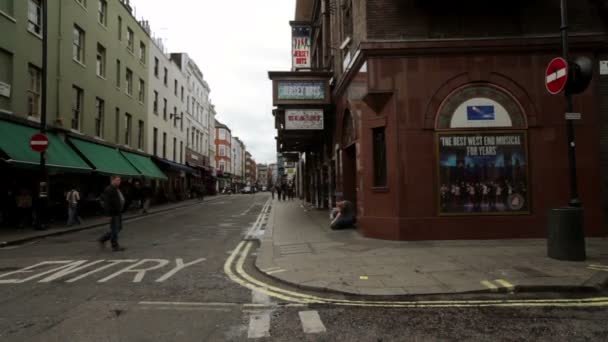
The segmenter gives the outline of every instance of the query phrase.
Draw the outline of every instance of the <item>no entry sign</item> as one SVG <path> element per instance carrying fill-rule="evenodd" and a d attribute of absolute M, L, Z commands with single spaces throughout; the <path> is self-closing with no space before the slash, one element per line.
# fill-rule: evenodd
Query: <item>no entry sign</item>
<path fill-rule="evenodd" d="M 565 88 L 568 78 L 568 65 L 567 61 L 559 57 L 552 60 L 549 64 L 546 71 L 546 87 L 549 93 L 554 94 L 554 95 L 559 93 Z"/>
<path fill-rule="evenodd" d="M 32 136 L 30 140 L 30 148 L 36 152 L 43 152 L 47 150 L 49 143 L 48 138 L 45 134 L 37 133 Z"/>

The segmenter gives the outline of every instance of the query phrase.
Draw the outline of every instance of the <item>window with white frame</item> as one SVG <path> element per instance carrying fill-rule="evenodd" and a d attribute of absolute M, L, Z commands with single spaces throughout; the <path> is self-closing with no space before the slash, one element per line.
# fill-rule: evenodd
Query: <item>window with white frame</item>
<path fill-rule="evenodd" d="M 121 122 L 120 114 L 120 110 L 117 106 L 115 109 L 115 129 L 114 142 L 117 144 L 119 144 L 120 136 L 120 120 Z"/>
<path fill-rule="evenodd" d="M 107 8 L 108 8 L 106 0 L 99 0 L 98 5 L 98 19 L 99 23 L 105 26 L 107 26 Z"/>
<path fill-rule="evenodd" d="M 28 67 L 28 74 L 29 78 L 27 95 L 28 99 L 28 116 L 34 117 L 36 118 L 40 117 L 41 109 L 41 103 L 40 99 L 41 95 L 42 73 L 42 70 L 30 64 Z"/>
<path fill-rule="evenodd" d="M 106 49 L 101 44 L 97 44 L 96 66 L 96 71 L 98 76 L 103 77 L 107 76 L 106 75 Z"/>
<path fill-rule="evenodd" d="M 140 62 L 145 64 L 146 60 L 146 46 L 144 42 L 142 40 L 140 43 L 140 54 L 139 59 L 140 57 Z"/>
<path fill-rule="evenodd" d="M 104 136 L 104 129 L 105 107 L 105 101 L 99 98 L 96 98 L 95 113 L 95 136 L 101 138 L 105 137 Z"/>
<path fill-rule="evenodd" d="M 125 116 L 125 139 L 124 141 L 125 145 L 130 146 L 131 144 L 131 138 L 132 120 L 132 116 L 128 113 L 126 113 Z"/>
<path fill-rule="evenodd" d="M 139 79 L 139 87 L 138 92 L 139 90 L 138 97 L 139 100 L 142 104 L 145 100 L 145 83 L 143 79 Z"/>
<path fill-rule="evenodd" d="M 85 33 L 83 29 L 76 25 L 74 25 L 73 36 L 73 59 L 81 63 L 85 62 L 84 56 L 85 40 Z"/>
<path fill-rule="evenodd" d="M 33 33 L 37 35 L 42 35 L 42 0 L 28 0 L 28 30 Z"/>
<path fill-rule="evenodd" d="M 140 120 L 138 122 L 138 142 L 137 147 L 139 150 L 143 150 L 144 146 L 144 121 Z"/>
<path fill-rule="evenodd" d="M 120 60 L 117 59 L 116 62 L 116 87 L 119 88 L 121 87 L 121 64 Z"/>
<path fill-rule="evenodd" d="M 123 37 L 122 30 L 123 27 L 122 22 L 122 17 L 120 16 L 118 16 L 118 28 L 117 32 L 118 36 L 118 41 L 122 41 L 122 35 Z"/>
<path fill-rule="evenodd" d="M 133 93 L 133 73 L 131 70 L 127 68 L 126 71 L 126 84 L 127 82 L 126 90 L 127 94 L 132 95 Z"/>
<path fill-rule="evenodd" d="M 154 94 L 153 105 L 153 113 L 157 115 L 158 115 L 158 101 L 159 93 L 156 91 L 154 91 L 153 94 Z"/>
<path fill-rule="evenodd" d="M 134 33 L 132 29 L 128 27 L 127 30 L 127 49 L 132 52 L 134 51 Z"/>
<path fill-rule="evenodd" d="M 71 128 L 74 130 L 80 130 L 81 121 L 83 108 L 83 95 L 84 91 L 80 88 L 76 86 L 73 86 L 72 95 L 72 109 Z"/>

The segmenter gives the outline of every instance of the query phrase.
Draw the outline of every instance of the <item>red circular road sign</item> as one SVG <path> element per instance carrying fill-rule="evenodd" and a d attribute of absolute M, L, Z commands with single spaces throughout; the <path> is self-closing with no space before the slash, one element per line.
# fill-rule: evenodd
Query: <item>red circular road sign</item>
<path fill-rule="evenodd" d="M 546 87 L 549 93 L 554 94 L 554 95 L 559 93 L 565 88 L 568 78 L 568 65 L 567 61 L 560 57 L 553 59 L 548 65 L 546 72 Z"/>
<path fill-rule="evenodd" d="M 43 152 L 47 150 L 49 143 L 48 138 L 45 134 L 37 133 L 32 136 L 30 140 L 30 148 L 36 152 Z"/>

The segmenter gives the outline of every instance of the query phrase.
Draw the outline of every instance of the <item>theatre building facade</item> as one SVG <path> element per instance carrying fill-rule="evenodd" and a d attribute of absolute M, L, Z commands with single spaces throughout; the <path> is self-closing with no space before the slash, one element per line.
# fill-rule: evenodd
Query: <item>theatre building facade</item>
<path fill-rule="evenodd" d="M 318 207 L 329 207 L 342 197 L 356 204 L 358 232 L 367 237 L 398 240 L 451 239 L 541 238 L 546 236 L 547 210 L 567 205 L 570 197 L 564 94 L 550 95 L 545 88 L 547 63 L 561 55 L 559 1 L 543 0 L 529 2 L 519 1 L 488 5 L 482 1 L 452 3 L 440 0 L 420 1 L 345 1 L 335 8 L 325 1 L 298 1 L 293 27 L 310 26 L 310 70 L 294 68 L 289 74 L 270 73 L 276 88 L 280 79 L 301 80 L 311 78 L 327 79 L 330 101 L 322 106 L 323 128 L 315 131 L 291 130 L 283 124 L 294 110 L 311 108 L 306 102 L 275 102 L 276 108 L 279 153 L 298 152 L 301 196 Z M 608 195 L 608 38 L 606 4 L 602 1 L 570 1 L 571 56 L 588 56 L 594 63 L 593 79 L 586 91 L 574 97 L 574 111 L 582 114 L 575 122 L 579 195 L 584 207 L 585 233 L 589 236 L 605 236 Z M 296 37 L 302 30 L 291 29 Z"/>

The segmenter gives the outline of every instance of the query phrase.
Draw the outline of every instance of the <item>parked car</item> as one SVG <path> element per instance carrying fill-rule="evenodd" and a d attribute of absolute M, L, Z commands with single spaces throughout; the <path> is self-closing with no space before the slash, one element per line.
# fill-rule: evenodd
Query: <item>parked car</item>
<path fill-rule="evenodd" d="M 252 190 L 253 189 L 249 186 L 245 186 L 241 191 L 241 193 L 245 194 L 249 194 L 253 193 Z"/>
<path fill-rule="evenodd" d="M 264 192 L 268 190 L 266 186 L 262 186 L 262 190 L 260 191 Z"/>

